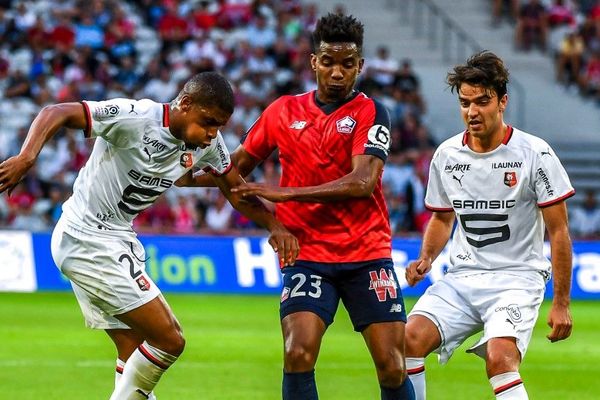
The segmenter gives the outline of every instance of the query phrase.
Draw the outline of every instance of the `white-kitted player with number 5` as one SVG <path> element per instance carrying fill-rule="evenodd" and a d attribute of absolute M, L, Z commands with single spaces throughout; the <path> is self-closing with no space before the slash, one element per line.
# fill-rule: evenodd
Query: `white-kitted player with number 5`
<path fill-rule="evenodd" d="M 83 129 L 87 137 L 96 137 L 92 154 L 75 181 L 72 196 L 64 203 L 62 215 L 53 233 L 51 246 L 53 258 L 63 274 L 70 279 L 88 327 L 105 330 L 117 346 L 116 386 L 110 400 L 155 398 L 152 391 L 163 373 L 183 351 L 185 342 L 178 322 L 155 284 L 145 272 L 145 253 L 132 228 L 133 219 L 193 168 L 200 168 L 212 173 L 216 184 L 235 207 L 271 233 L 269 241 L 285 265 L 292 265 L 299 251 L 297 239 L 254 197 L 243 197 L 230 190 L 244 182 L 231 163 L 229 153 L 217 128 L 226 124 L 234 108 L 234 97 L 231 87 L 225 78 L 213 71 L 193 76 L 170 104 L 162 104 L 149 100 L 116 99 L 98 102 L 64 103 L 45 107 L 34 120 L 19 154 L 0 164 L 0 192 L 14 188 L 33 165 L 43 145 L 62 128 Z"/>
<path fill-rule="evenodd" d="M 565 200 L 575 193 L 557 156 L 543 140 L 505 124 L 503 116 L 508 100 L 507 91 L 508 73 L 501 59 L 489 52 L 480 52 L 448 74 L 447 83 L 457 93 L 466 130 L 441 144 L 433 157 L 425 202 L 433 214 L 425 232 L 419 260 L 410 263 L 406 273 L 408 284 L 414 285 L 423 279 L 451 236 L 455 220 L 456 225 L 450 246 L 450 267 L 446 275 L 427 289 L 410 313 L 406 333 L 407 370 L 419 400 L 425 399 L 425 374 L 424 357 L 435 351 L 441 363 L 447 362 L 455 349 L 474 333 L 482 332 L 481 339 L 468 350 L 482 357 L 486 363 L 487 374 L 497 399 L 528 399 L 527 393 L 519 374 L 519 367 L 528 346 L 551 271 L 554 275 L 553 303 L 547 320 L 552 332 L 547 336 L 552 342 L 568 338 L 571 332 L 572 321 L 569 309 L 572 257 Z M 552 263 L 543 254 L 545 229 L 551 243 Z"/>

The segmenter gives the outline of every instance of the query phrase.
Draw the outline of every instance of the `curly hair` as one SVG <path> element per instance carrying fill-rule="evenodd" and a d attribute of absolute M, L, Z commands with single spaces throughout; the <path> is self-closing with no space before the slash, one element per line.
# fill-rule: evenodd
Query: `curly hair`
<path fill-rule="evenodd" d="M 330 13 L 322 17 L 317 22 L 316 27 L 312 35 L 314 50 L 318 49 L 321 42 L 330 43 L 340 42 L 341 43 L 355 43 L 360 53 L 362 51 L 364 28 L 363 24 L 356 18 L 350 15 L 345 15 Z"/>
<path fill-rule="evenodd" d="M 186 94 L 191 98 L 194 104 L 209 106 L 215 106 L 219 109 L 228 113 L 232 113 L 234 109 L 234 96 L 232 88 L 227 79 L 218 73 L 210 71 L 199 73 L 188 80 L 175 100 L 176 101 Z"/>
<path fill-rule="evenodd" d="M 505 67 L 503 61 L 496 55 L 490 51 L 484 50 L 470 57 L 467 61 L 465 65 L 459 65 L 454 67 L 453 71 L 448 73 L 446 80 L 453 93 L 458 91 L 463 83 L 465 83 L 476 86 L 481 86 L 487 89 L 495 91 L 499 99 L 503 97 L 507 92 L 507 85 L 509 81 L 509 72 Z"/>

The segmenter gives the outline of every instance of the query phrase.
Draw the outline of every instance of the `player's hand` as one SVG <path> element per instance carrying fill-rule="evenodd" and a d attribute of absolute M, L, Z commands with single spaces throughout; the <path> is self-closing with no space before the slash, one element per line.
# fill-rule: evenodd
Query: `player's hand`
<path fill-rule="evenodd" d="M 17 155 L 6 160 L 0 164 L 0 193 L 7 191 L 9 196 L 18 183 L 22 180 L 24 176 L 34 163 L 32 162 L 28 162 L 21 156 Z"/>
<path fill-rule="evenodd" d="M 299 253 L 299 244 L 297 238 L 293 235 L 282 225 L 272 228 L 269 239 L 269 243 L 278 255 L 281 267 L 293 265 Z"/>
<path fill-rule="evenodd" d="M 427 258 L 422 258 L 417 260 L 410 262 L 408 268 L 406 269 L 405 276 L 410 287 L 415 286 L 419 282 L 424 279 L 426 275 L 431 269 L 431 260 Z"/>
<path fill-rule="evenodd" d="M 290 191 L 289 188 L 269 185 L 262 183 L 244 183 L 231 189 L 231 192 L 240 194 L 242 197 L 251 196 L 258 196 L 263 198 L 272 202 L 283 202 L 289 200 Z"/>
<path fill-rule="evenodd" d="M 562 306 L 553 304 L 550 310 L 547 322 L 552 331 L 546 337 L 552 342 L 554 342 L 566 339 L 571 335 L 573 322 L 571 314 L 568 306 Z"/>

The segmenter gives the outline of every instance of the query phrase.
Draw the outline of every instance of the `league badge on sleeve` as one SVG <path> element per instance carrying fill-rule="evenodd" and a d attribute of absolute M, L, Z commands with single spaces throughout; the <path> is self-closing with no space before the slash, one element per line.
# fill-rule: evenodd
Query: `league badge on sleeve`
<path fill-rule="evenodd" d="M 191 153 L 187 153 L 182 154 L 180 158 L 180 165 L 185 168 L 191 168 L 193 164 L 193 158 Z"/>
<path fill-rule="evenodd" d="M 509 187 L 514 187 L 517 183 L 517 177 L 516 172 L 505 172 L 504 175 L 504 184 Z"/>

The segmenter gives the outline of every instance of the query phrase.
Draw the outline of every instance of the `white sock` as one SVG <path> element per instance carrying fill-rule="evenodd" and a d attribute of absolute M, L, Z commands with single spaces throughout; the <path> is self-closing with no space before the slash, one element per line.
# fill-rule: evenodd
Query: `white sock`
<path fill-rule="evenodd" d="M 116 388 L 122 376 L 125 363 L 124 361 L 118 358 L 117 358 L 116 362 L 115 379 L 115 388 Z"/>
<path fill-rule="evenodd" d="M 494 376 L 489 379 L 495 394 L 497 400 L 528 400 L 528 396 L 520 376 L 519 372 L 508 372 Z"/>
<path fill-rule="evenodd" d="M 413 385 L 415 393 L 415 400 L 426 400 L 426 391 L 425 368 L 425 358 L 418 358 L 406 357 L 406 365 L 408 376 Z"/>
<path fill-rule="evenodd" d="M 122 375 L 117 384 L 109 400 L 141 400 L 152 399 L 154 395 L 151 393 L 166 369 L 176 361 L 177 357 L 169 354 L 144 342 L 134 351 L 125 364 Z"/>

